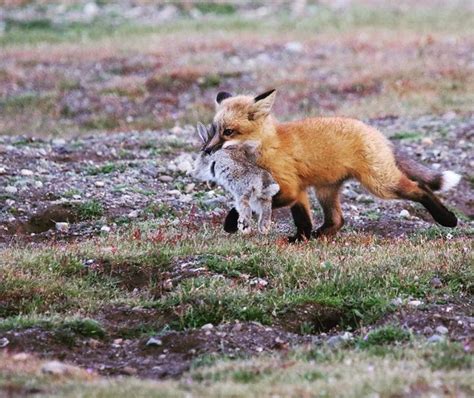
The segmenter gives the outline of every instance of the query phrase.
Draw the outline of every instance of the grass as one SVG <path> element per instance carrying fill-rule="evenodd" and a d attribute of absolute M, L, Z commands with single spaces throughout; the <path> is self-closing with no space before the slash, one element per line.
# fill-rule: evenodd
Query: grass
<path fill-rule="evenodd" d="M 130 236 L 120 234 L 84 242 L 79 246 L 73 244 L 60 248 L 51 247 L 33 251 L 18 248 L 5 250 L 3 256 L 6 261 L 2 271 L 3 279 L 2 288 L 4 316 L 33 315 L 58 312 L 66 314 L 85 308 L 96 308 L 106 297 L 126 303 L 131 301 L 130 290 L 139 285 L 140 289 L 132 299 L 144 306 L 177 313 L 167 321 L 173 328 L 182 329 L 199 327 L 209 322 L 215 324 L 237 319 L 255 321 L 270 325 L 283 324 L 282 319 L 298 328 L 315 328 L 319 330 L 329 327 L 329 314 L 338 314 L 336 323 L 342 328 L 370 324 L 394 308 L 390 302 L 397 297 L 425 300 L 463 295 L 472 290 L 472 254 L 464 250 L 467 238 L 457 238 L 447 241 L 437 238 L 417 237 L 400 245 L 396 242 L 352 233 L 340 238 L 338 244 L 314 242 L 301 246 L 275 246 L 272 240 L 263 240 L 235 238 L 232 242 L 204 226 L 199 231 L 182 229 L 175 232 L 154 229 L 153 223 L 148 222 Z M 160 273 L 154 274 L 152 270 L 158 267 L 162 272 L 191 255 L 195 256 L 198 266 L 207 269 L 206 273 L 183 279 L 164 294 L 160 289 Z M 253 278 L 262 278 L 269 283 L 263 290 L 255 288 L 251 282 Z M 308 306 L 319 309 L 304 317 L 294 311 Z M 435 276 L 443 281 L 443 288 L 434 288 L 430 282 Z M 85 259 L 91 259 L 93 265 L 85 269 Z M 126 226 L 124 232 L 134 228 Z"/>
<path fill-rule="evenodd" d="M 104 214 L 104 209 L 102 204 L 97 200 L 93 199 L 80 203 L 77 208 L 80 219 L 87 220 L 99 218 Z"/>
<path fill-rule="evenodd" d="M 197 6 L 202 8 L 204 13 L 211 13 L 216 16 L 200 20 L 195 20 L 184 17 L 173 22 L 156 25 L 140 25 L 127 22 L 117 23 L 106 18 L 88 23 L 53 24 L 45 20 L 41 20 L 24 23 L 16 21 L 7 21 L 5 32 L 0 38 L 0 46 L 8 46 L 26 44 L 92 41 L 111 36 L 111 28 L 113 27 L 112 37 L 119 38 L 150 34 L 171 33 L 181 31 L 207 32 L 219 30 L 228 31 L 258 31 L 264 33 L 269 31 L 290 32 L 318 32 L 331 30 L 339 32 L 370 26 L 387 29 L 405 29 L 422 32 L 433 30 L 445 32 L 462 30 L 466 32 L 472 31 L 472 12 L 468 11 L 461 13 L 454 7 L 447 7 L 441 12 L 434 8 L 417 8 L 404 12 L 381 8 L 372 8 L 361 6 L 354 6 L 342 12 L 322 6 L 314 16 L 295 19 L 284 15 L 271 16 L 264 19 L 245 19 L 232 12 L 232 5 L 222 4 L 201 3 Z"/>
<path fill-rule="evenodd" d="M 350 349 L 332 351 L 325 348 L 306 348 L 283 354 L 264 355 L 257 358 L 245 358 L 234 360 L 225 357 L 213 359 L 191 369 L 182 379 L 157 382 L 132 378 L 105 379 L 78 371 L 62 377 L 49 376 L 40 372 L 42 361 L 30 357 L 28 361 L 12 360 L 6 354 L 0 354 L 0 388 L 21 391 L 26 388 L 38 390 L 40 396 L 69 397 L 81 395 L 97 397 L 126 397 L 133 393 L 135 397 L 155 396 L 159 390 L 159 397 L 210 396 L 256 397 L 261 396 L 314 396 L 318 396 L 365 397 L 376 392 L 381 396 L 416 395 L 422 392 L 422 396 L 470 396 L 474 393 L 471 378 L 472 358 L 455 344 L 427 346 L 421 342 L 408 346 L 401 346 L 381 356 L 365 351 Z M 432 359 L 442 355 L 443 371 L 432 367 Z M 452 361 L 444 355 L 448 352 L 456 352 L 458 361 Z"/>

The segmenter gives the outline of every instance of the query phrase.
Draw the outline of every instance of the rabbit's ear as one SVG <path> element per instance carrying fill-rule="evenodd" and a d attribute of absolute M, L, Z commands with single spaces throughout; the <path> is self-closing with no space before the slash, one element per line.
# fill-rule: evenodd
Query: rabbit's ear
<path fill-rule="evenodd" d="M 198 122 L 197 127 L 197 131 L 200 138 L 203 144 L 207 143 L 209 137 L 208 135 L 208 131 L 207 129 L 202 123 Z"/>

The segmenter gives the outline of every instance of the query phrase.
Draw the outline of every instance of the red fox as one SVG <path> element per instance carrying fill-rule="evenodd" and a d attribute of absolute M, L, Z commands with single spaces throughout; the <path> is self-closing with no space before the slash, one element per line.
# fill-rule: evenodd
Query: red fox
<path fill-rule="evenodd" d="M 406 199 L 421 203 L 438 223 L 447 227 L 456 227 L 457 217 L 443 205 L 432 190 L 448 190 L 459 182 L 461 176 L 452 172 L 439 173 L 394 153 L 392 145 L 384 135 L 374 128 L 354 119 L 334 117 L 319 117 L 284 123 L 277 122 L 270 113 L 276 96 L 276 90 L 271 90 L 255 97 L 242 95 L 236 96 L 221 91 L 216 98 L 216 112 L 213 122 L 214 135 L 204 149 L 210 153 L 222 147 L 249 140 L 260 141 L 260 156 L 257 162 L 259 166 L 269 171 L 280 186 L 280 191 L 273 198 L 273 208 L 289 206 L 297 229 L 295 236 L 290 237 L 290 241 L 306 240 L 312 237 L 334 235 L 344 224 L 340 201 L 341 186 L 346 180 L 354 178 L 373 194 L 383 199 Z M 314 233 L 307 191 L 308 187 L 314 187 L 324 214 L 324 222 Z M 233 208 L 226 217 L 224 228 L 227 232 L 235 232 L 237 228 L 238 212 Z"/>

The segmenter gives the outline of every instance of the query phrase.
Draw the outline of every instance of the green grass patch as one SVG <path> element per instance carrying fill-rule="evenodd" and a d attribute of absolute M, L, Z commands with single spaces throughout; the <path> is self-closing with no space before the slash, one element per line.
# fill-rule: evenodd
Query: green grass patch
<path fill-rule="evenodd" d="M 402 131 L 396 133 L 391 136 L 391 139 L 396 140 L 418 140 L 422 138 L 423 134 L 418 132 Z"/>
<path fill-rule="evenodd" d="M 372 331 L 363 338 L 359 340 L 357 344 L 360 348 L 367 349 L 375 346 L 379 346 L 403 343 L 408 342 L 411 338 L 411 334 L 406 330 L 400 327 L 396 326 L 389 325 Z"/>
<path fill-rule="evenodd" d="M 126 164 L 108 163 L 105 164 L 100 166 L 95 166 L 89 167 L 85 170 L 88 175 L 95 175 L 108 174 L 116 172 L 120 172 L 121 173 L 125 171 L 127 167 Z"/>
<path fill-rule="evenodd" d="M 104 213 L 104 209 L 102 204 L 97 200 L 93 199 L 82 203 L 78 205 L 78 212 L 81 219 L 85 220 L 89 220 L 98 218 L 102 217 Z"/>

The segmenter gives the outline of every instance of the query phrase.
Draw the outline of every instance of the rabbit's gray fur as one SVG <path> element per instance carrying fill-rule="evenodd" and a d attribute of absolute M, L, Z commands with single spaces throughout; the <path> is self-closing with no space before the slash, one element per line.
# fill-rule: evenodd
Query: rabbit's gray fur
<path fill-rule="evenodd" d="M 258 231 L 265 234 L 269 232 L 271 224 L 272 204 L 272 198 L 279 190 L 279 186 L 269 172 L 260 167 L 256 164 L 258 153 L 258 143 L 249 141 L 219 149 L 211 155 L 201 151 L 195 163 L 194 176 L 200 180 L 216 182 L 234 196 L 235 206 L 239 214 L 238 227 L 241 232 L 248 234 L 251 230 L 250 224 L 252 217 L 252 211 L 258 215 Z M 210 137 L 208 130 L 202 124 L 198 124 L 198 131 L 204 145 Z"/>

